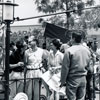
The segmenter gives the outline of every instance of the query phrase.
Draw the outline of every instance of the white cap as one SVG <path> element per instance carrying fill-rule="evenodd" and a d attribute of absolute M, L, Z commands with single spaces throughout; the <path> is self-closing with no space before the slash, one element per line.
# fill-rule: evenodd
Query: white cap
<path fill-rule="evenodd" d="M 21 92 L 17 94 L 16 95 L 13 100 L 28 100 L 28 97 L 25 93 Z"/>

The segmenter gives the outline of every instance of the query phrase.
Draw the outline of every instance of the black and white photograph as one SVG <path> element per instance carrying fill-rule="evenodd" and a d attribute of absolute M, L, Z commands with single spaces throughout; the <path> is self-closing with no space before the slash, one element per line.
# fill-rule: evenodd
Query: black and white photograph
<path fill-rule="evenodd" d="M 0 100 L 100 100 L 100 0 L 0 0 Z"/>

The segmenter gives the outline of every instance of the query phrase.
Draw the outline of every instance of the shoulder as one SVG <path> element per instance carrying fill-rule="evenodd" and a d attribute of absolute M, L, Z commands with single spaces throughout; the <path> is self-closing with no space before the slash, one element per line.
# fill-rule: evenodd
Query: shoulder
<path fill-rule="evenodd" d="M 70 46 L 66 43 L 67 44 L 62 44 L 60 50 L 63 50 L 64 48 L 64 50 L 69 48 Z"/>
<path fill-rule="evenodd" d="M 43 53 L 49 54 L 49 51 L 45 49 L 43 49 Z"/>
<path fill-rule="evenodd" d="M 65 52 L 65 53 L 69 54 L 67 53 L 73 54 L 80 51 L 82 52 L 83 51 L 89 53 L 90 53 L 89 49 L 84 46 L 80 44 L 81 45 L 74 45 L 68 48 Z"/>
<path fill-rule="evenodd" d="M 65 50 L 65 53 L 74 51 L 76 47 L 74 46 L 73 46 L 69 47 L 69 48 Z"/>
<path fill-rule="evenodd" d="M 91 49 L 87 46 L 81 45 L 84 50 L 90 53 L 91 53 Z"/>
<path fill-rule="evenodd" d="M 62 56 L 65 55 L 63 53 L 58 50 L 58 52 L 57 53 Z"/>
<path fill-rule="evenodd" d="M 30 49 L 26 49 L 28 50 L 25 50 L 25 56 L 28 56 L 30 53 Z"/>
<path fill-rule="evenodd" d="M 38 47 L 37 50 L 41 52 L 42 51 L 43 53 L 44 50 L 42 48 Z"/>

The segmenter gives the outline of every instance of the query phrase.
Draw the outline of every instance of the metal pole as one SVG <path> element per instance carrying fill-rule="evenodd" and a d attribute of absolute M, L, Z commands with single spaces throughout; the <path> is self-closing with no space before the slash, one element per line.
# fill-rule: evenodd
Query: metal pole
<path fill-rule="evenodd" d="M 66 20 L 67 18 L 66 23 L 66 29 L 69 29 L 69 24 L 70 12 L 68 12 L 67 11 L 69 11 L 69 9 L 70 9 L 68 5 L 69 1 L 67 0 L 66 1 L 66 16 L 67 17 Z"/>
<path fill-rule="evenodd" d="M 6 52 L 5 61 L 5 100 L 9 100 L 9 53 L 10 45 L 9 47 L 10 41 L 10 21 L 8 21 L 10 20 L 6 21 L 6 26 L 7 24 L 6 31 L 6 40 L 5 51 L 6 49 L 5 54 Z"/>

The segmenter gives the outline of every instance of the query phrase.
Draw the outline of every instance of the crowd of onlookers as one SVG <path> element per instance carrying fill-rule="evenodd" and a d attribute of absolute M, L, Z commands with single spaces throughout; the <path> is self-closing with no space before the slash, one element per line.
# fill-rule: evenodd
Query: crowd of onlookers
<path fill-rule="evenodd" d="M 70 30 L 72 31 L 68 31 L 72 34 L 70 41 L 67 41 L 69 42 L 63 44 L 60 40 L 61 39 L 52 39 L 50 43 L 49 44 L 49 49 L 46 49 L 46 43 L 43 43 L 43 47 L 39 47 L 39 43 L 37 39 L 33 36 L 26 36 L 23 38 L 17 41 L 16 43 L 13 41 L 10 42 L 9 63 L 10 68 L 9 71 L 9 79 L 11 80 L 15 79 L 19 79 L 19 81 L 17 81 L 17 85 L 16 87 L 16 82 L 9 81 L 10 95 L 10 99 L 12 100 L 16 95 L 16 91 L 17 93 L 21 92 L 25 92 L 28 96 L 28 99 L 31 100 L 34 98 L 34 100 L 39 100 L 39 85 L 40 85 L 38 80 L 31 80 L 31 78 L 42 78 L 42 82 L 44 85 L 48 93 L 47 96 L 47 100 L 54 100 L 52 95 L 55 95 L 55 100 L 58 100 L 63 98 L 67 96 L 68 100 L 82 100 L 87 99 L 92 100 L 93 96 L 93 92 L 95 88 L 95 90 L 99 90 L 99 86 L 98 75 L 95 76 L 95 82 L 93 81 L 93 77 L 94 73 L 99 73 L 100 67 L 100 48 L 99 50 L 97 41 L 86 41 L 85 33 L 81 30 Z M 0 63 L 2 64 L 2 61 L 4 56 L 2 47 L 0 47 Z M 4 70 L 4 69 L 1 65 L 0 69 Z M 62 97 L 61 93 L 62 94 L 64 95 Z M 25 80 L 20 80 L 23 79 Z"/>

